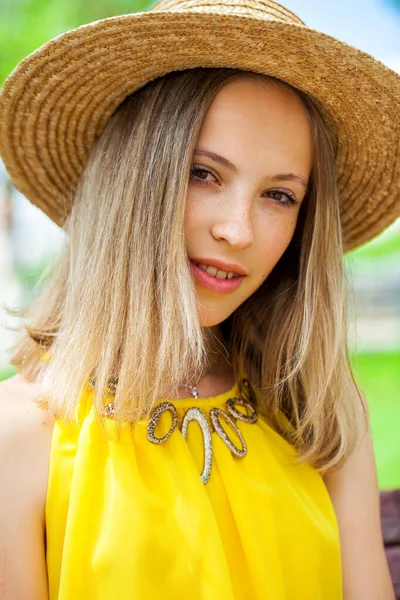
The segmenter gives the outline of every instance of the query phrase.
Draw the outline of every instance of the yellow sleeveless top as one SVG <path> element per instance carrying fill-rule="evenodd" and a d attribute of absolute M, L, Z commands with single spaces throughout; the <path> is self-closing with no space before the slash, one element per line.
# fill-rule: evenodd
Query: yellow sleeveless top
<path fill-rule="evenodd" d="M 254 424 L 235 420 L 248 449 L 242 458 L 233 453 L 216 430 L 212 430 L 211 472 L 207 483 L 203 483 L 204 443 L 202 431 L 196 422 L 188 425 L 185 437 L 178 426 L 164 443 L 152 443 L 147 437 L 149 419 L 142 419 L 134 430 L 126 422 L 118 442 L 108 439 L 94 417 L 90 400 L 93 390 L 86 388 L 81 404 L 88 407 L 77 426 L 56 421 L 52 441 L 46 511 L 47 559 L 50 600 L 152 600 L 165 598 L 177 600 L 342 600 L 342 580 L 339 530 L 332 504 L 321 475 L 311 464 L 293 466 L 294 449 L 259 416 Z M 211 408 L 225 411 L 227 399 L 240 395 L 237 382 L 228 392 L 209 398 L 168 400 L 175 406 L 179 423 L 191 407 L 198 407 L 209 422 Z M 172 415 L 161 415 L 155 435 L 162 437 L 170 428 Z M 241 441 L 224 423 L 223 414 L 218 414 L 234 445 L 241 449 Z"/>

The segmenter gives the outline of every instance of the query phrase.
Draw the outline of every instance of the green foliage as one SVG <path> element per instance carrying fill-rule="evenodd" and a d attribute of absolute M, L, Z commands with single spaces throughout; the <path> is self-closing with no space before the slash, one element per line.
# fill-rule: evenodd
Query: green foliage
<path fill-rule="evenodd" d="M 16 267 L 15 272 L 19 282 L 22 287 L 25 300 L 27 302 L 29 301 L 35 289 L 40 278 L 51 263 L 51 256 L 49 255 L 42 260 L 36 263 L 25 263 L 17 264 Z"/>
<path fill-rule="evenodd" d="M 377 467 L 378 483 L 381 490 L 400 488 L 400 447 L 399 443 L 400 427 L 400 352 L 371 352 L 369 353 L 361 353 L 357 356 L 353 355 L 352 360 L 353 369 L 358 386 L 365 394 L 369 408 L 372 436 Z"/>
<path fill-rule="evenodd" d="M 356 273 L 359 269 L 362 273 L 364 265 L 368 266 L 370 269 L 375 267 L 381 269 L 384 263 L 389 265 L 393 263 L 396 268 L 400 263 L 400 219 L 397 219 L 393 224 L 377 237 L 367 243 L 345 255 L 345 264 L 352 268 Z"/>
<path fill-rule="evenodd" d="M 1 365 L 0 370 L 0 381 L 6 380 L 7 379 L 15 375 L 16 373 L 16 369 L 11 365 L 6 364 L 8 365 Z"/>
<path fill-rule="evenodd" d="M 68 30 L 89 22 L 111 16 L 145 10 L 154 3 L 147 0 L 98 0 L 94 3 L 75 0 L 0 0 L 0 85 L 20 60 L 52 38 Z"/>

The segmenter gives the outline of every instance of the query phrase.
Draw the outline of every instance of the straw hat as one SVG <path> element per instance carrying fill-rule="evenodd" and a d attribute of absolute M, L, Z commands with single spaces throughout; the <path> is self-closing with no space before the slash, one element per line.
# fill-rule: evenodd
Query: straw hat
<path fill-rule="evenodd" d="M 58 224 L 62 225 L 71 208 L 69 199 L 76 186 L 94 142 L 109 118 L 124 98 L 151 80 L 172 71 L 198 67 L 228 67 L 265 73 L 287 82 L 311 96 L 331 126 L 336 148 L 342 224 L 346 250 L 356 247 L 379 233 L 400 215 L 400 77 L 370 56 L 325 34 L 310 29 L 292 12 L 271 0 L 164 0 L 147 12 L 113 17 L 85 25 L 61 35 L 43 46 L 20 63 L 6 81 L 0 95 L 0 154 L 15 186 Z"/>

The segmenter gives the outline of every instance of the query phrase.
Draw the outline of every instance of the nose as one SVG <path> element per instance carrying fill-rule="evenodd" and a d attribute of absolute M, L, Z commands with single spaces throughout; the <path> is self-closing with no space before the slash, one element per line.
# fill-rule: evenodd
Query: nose
<path fill-rule="evenodd" d="M 211 226 L 211 232 L 214 238 L 218 241 L 227 241 L 233 248 L 240 249 L 250 248 L 254 242 L 254 238 L 251 215 L 251 209 L 252 205 L 251 198 L 236 197 L 237 199 L 230 197 L 229 201 L 223 206 L 221 212 L 214 220 Z"/>

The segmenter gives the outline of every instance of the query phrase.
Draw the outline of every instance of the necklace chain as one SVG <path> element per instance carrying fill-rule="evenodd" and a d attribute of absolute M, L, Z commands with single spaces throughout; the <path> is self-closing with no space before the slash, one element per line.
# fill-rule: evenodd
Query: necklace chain
<path fill-rule="evenodd" d="M 183 387 L 190 389 L 191 393 L 194 398 L 199 398 L 199 395 L 196 386 L 192 386 L 191 384 L 187 383 L 182 385 L 184 386 Z"/>
<path fill-rule="evenodd" d="M 249 396 L 249 392 L 251 396 L 251 387 L 249 382 L 246 378 L 242 378 L 240 384 L 240 397 L 248 402 Z M 110 378 L 108 382 L 108 387 L 107 391 L 110 396 L 115 396 L 118 380 L 115 378 Z M 183 384 L 183 386 L 190 390 L 193 397 L 199 400 L 199 394 L 195 385 L 192 385 L 188 383 Z M 106 416 L 114 416 L 114 404 L 115 403 L 111 402 L 106 405 L 110 410 L 106 410 Z M 89 385 L 91 388 L 95 388 L 96 382 L 96 377 L 89 378 Z"/>

